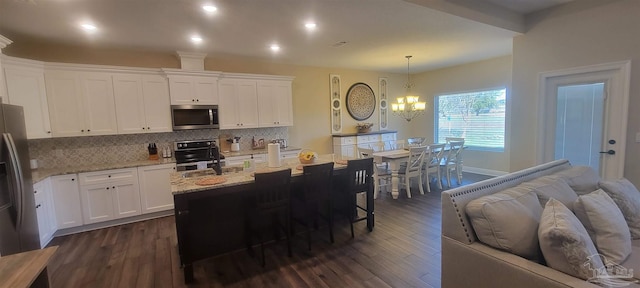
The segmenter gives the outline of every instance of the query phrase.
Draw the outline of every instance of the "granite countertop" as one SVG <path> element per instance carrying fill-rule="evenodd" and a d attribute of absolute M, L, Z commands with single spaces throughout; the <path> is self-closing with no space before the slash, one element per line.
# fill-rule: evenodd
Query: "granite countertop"
<path fill-rule="evenodd" d="M 80 173 L 114 169 L 129 168 L 135 167 L 174 163 L 176 162 L 174 158 L 161 158 L 157 160 L 145 160 L 126 162 L 105 164 L 87 165 L 68 167 L 64 167 L 49 169 L 41 169 L 31 170 L 32 178 L 32 182 L 35 183 L 45 179 L 50 176 L 70 174 Z"/>
<path fill-rule="evenodd" d="M 232 186 L 237 185 L 248 184 L 254 182 L 254 172 L 245 172 L 245 171 L 225 173 L 219 176 L 214 174 L 186 178 L 182 177 L 184 173 L 189 171 L 183 172 L 175 172 L 171 174 L 171 192 L 174 194 L 179 194 L 195 192 Z M 266 163 L 257 163 L 255 171 L 259 173 L 274 171 L 291 168 L 292 172 L 292 176 L 302 175 L 302 164 L 300 164 L 298 159 L 286 159 L 282 162 L 282 166 L 277 168 L 269 168 Z M 222 177 L 226 178 L 226 182 L 219 184 L 202 186 L 195 184 L 198 181 L 210 177 Z M 319 155 L 314 164 L 327 163 L 333 161 L 333 157 L 330 153 L 323 155 Z M 346 168 L 346 162 L 335 163 L 334 169 L 341 169 Z"/>
<path fill-rule="evenodd" d="M 380 131 L 373 131 L 365 133 L 344 133 L 334 134 L 331 136 L 336 137 L 347 137 L 365 135 L 372 135 L 390 133 L 397 133 L 397 131 L 391 130 L 384 130 Z"/>
<path fill-rule="evenodd" d="M 226 157 L 230 157 L 241 156 L 256 154 L 266 154 L 268 153 L 266 147 L 265 149 L 245 150 L 243 150 L 235 152 L 228 152 L 230 151 L 224 152 L 220 153 Z M 288 146 L 288 147 L 279 149 L 281 152 L 296 151 L 300 150 L 302 149 L 298 147 Z"/>

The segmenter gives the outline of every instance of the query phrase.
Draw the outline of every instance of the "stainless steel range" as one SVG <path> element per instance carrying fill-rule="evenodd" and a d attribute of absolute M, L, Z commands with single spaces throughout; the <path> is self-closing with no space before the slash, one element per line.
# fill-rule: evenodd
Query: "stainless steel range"
<path fill-rule="evenodd" d="M 215 140 L 193 140 L 189 141 L 180 141 L 174 143 L 174 153 L 176 160 L 177 171 L 194 170 L 198 169 L 198 163 L 206 163 L 207 168 L 212 168 L 219 174 L 221 174 L 221 168 L 224 156 L 219 154 L 219 148 Z"/>

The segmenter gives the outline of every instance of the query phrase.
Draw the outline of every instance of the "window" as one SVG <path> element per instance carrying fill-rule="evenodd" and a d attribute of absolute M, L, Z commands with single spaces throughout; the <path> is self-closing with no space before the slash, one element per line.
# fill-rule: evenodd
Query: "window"
<path fill-rule="evenodd" d="M 452 94 L 448 94 L 436 96 L 435 103 L 435 120 L 436 126 L 434 139 L 439 143 L 444 143 L 446 137 L 465 137 L 465 146 L 475 150 L 504 151 L 505 127 L 505 114 L 506 92 L 505 88 L 499 89 L 489 90 Z"/>

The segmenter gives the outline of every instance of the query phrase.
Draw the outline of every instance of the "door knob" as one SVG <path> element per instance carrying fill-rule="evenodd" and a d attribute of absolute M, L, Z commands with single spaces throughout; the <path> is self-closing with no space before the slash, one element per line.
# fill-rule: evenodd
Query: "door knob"
<path fill-rule="evenodd" d="M 612 139 L 607 142 L 610 144 L 616 144 L 616 141 Z"/>
<path fill-rule="evenodd" d="M 606 151 L 602 151 L 598 153 L 605 154 L 614 155 L 615 153 L 615 151 L 613 150 L 610 150 Z"/>

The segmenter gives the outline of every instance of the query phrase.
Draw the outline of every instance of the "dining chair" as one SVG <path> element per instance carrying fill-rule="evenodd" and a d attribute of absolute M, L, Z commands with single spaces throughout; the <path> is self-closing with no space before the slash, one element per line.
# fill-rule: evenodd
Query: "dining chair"
<path fill-rule="evenodd" d="M 422 137 L 413 137 L 407 139 L 407 144 L 409 147 L 414 146 L 420 146 L 424 145 L 423 141 L 424 142 L 426 138 Z"/>
<path fill-rule="evenodd" d="M 445 156 L 440 163 L 440 167 L 445 170 L 447 181 L 448 186 L 451 187 L 451 171 L 455 171 L 457 180 L 459 186 L 462 181 L 462 153 L 464 146 L 464 141 L 451 141 L 447 144 L 449 145 L 449 149 Z"/>
<path fill-rule="evenodd" d="M 373 149 L 374 152 L 384 151 L 385 149 L 385 142 L 374 142 L 376 143 L 371 143 L 369 144 L 369 148 Z"/>
<path fill-rule="evenodd" d="M 374 199 L 377 199 L 378 192 L 382 192 L 382 188 L 384 187 L 386 193 L 386 187 L 391 186 L 391 174 L 384 163 L 378 163 L 374 160 L 373 178 L 374 182 Z M 374 150 L 369 148 L 358 147 L 358 155 L 360 159 L 369 158 L 373 158 Z"/>
<path fill-rule="evenodd" d="M 334 243 L 333 226 L 333 207 L 331 194 L 333 173 L 334 169 L 334 162 L 303 166 L 302 184 L 300 190 L 293 192 L 292 201 L 299 205 L 291 205 L 300 209 L 292 209 L 292 218 L 296 221 L 306 226 L 306 230 L 308 246 L 308 250 L 311 250 L 311 228 L 312 224 L 317 230 L 318 224 L 318 219 L 321 218 L 327 222 L 329 227 L 329 238 L 331 243 Z M 321 210 L 327 212 L 323 214 Z"/>
<path fill-rule="evenodd" d="M 422 167 L 424 163 L 425 153 L 427 146 L 419 146 L 417 147 L 409 147 L 409 157 L 406 166 L 401 167 L 398 173 L 401 178 L 401 182 L 405 187 L 407 193 L 407 197 L 411 199 L 410 182 L 411 178 L 417 177 L 419 181 L 419 189 L 421 194 L 424 194 L 423 183 L 422 171 Z"/>
<path fill-rule="evenodd" d="M 369 233 L 374 229 L 374 203 L 372 195 L 374 187 L 373 178 L 373 158 L 364 158 L 362 159 L 349 160 L 347 163 L 346 189 L 343 189 L 341 196 L 347 197 L 344 202 L 335 204 L 342 204 L 346 203 L 347 205 L 341 207 L 342 212 L 347 214 L 350 219 L 351 236 L 354 238 L 354 234 L 353 223 L 366 220 Z M 366 201 L 364 206 L 358 205 L 357 196 L 364 194 Z M 358 217 L 358 211 L 365 211 L 366 217 Z"/>
<path fill-rule="evenodd" d="M 435 174 L 437 180 L 438 188 L 442 190 L 442 182 L 441 171 L 440 166 L 441 160 L 444 154 L 445 146 L 447 144 L 429 144 L 427 149 L 425 153 L 423 168 L 423 174 L 426 178 L 426 182 L 427 192 L 431 192 L 430 188 L 431 176 L 433 174 Z"/>
<path fill-rule="evenodd" d="M 261 263 L 263 267 L 265 266 L 264 245 L 265 240 L 262 234 L 264 227 L 270 225 L 273 229 L 276 241 L 278 240 L 280 230 L 283 230 L 285 235 L 287 244 L 288 256 L 292 257 L 291 245 L 290 200 L 291 178 L 291 169 L 286 169 L 273 172 L 259 173 L 255 173 L 255 187 L 246 203 L 245 212 L 245 239 L 248 251 L 253 257 L 252 242 L 253 235 L 257 235 L 260 241 L 261 255 L 262 256 Z"/>
<path fill-rule="evenodd" d="M 404 149 L 406 145 L 406 141 L 404 140 L 394 140 L 388 142 L 388 149 L 385 150 L 395 150 Z"/>

